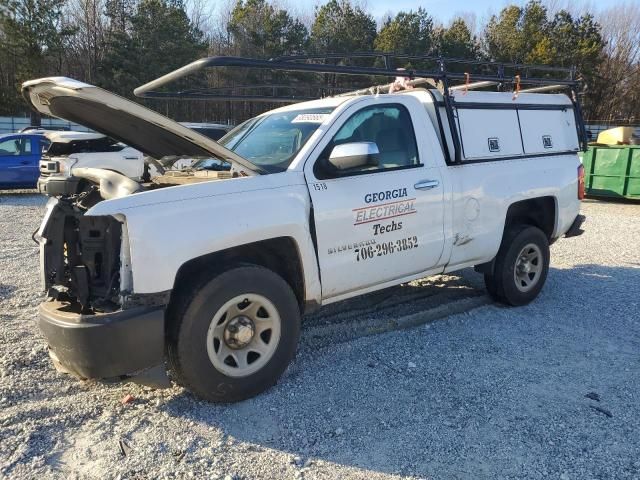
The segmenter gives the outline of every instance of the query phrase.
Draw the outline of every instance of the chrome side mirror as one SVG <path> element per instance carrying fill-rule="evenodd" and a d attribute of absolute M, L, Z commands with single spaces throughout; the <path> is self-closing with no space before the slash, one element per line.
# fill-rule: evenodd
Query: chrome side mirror
<path fill-rule="evenodd" d="M 379 149 L 375 142 L 355 142 L 337 145 L 333 148 L 330 154 L 328 161 L 332 165 L 338 170 L 345 170 L 359 167 L 372 166 L 378 166 Z"/>

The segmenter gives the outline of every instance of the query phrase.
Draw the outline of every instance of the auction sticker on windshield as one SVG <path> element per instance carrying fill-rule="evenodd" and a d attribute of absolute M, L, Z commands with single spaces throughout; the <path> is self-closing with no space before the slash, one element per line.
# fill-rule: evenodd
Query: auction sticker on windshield
<path fill-rule="evenodd" d="M 305 114 L 300 114 L 295 117 L 290 123 L 316 123 L 320 124 L 324 122 L 330 115 L 326 113 L 303 113 Z"/>

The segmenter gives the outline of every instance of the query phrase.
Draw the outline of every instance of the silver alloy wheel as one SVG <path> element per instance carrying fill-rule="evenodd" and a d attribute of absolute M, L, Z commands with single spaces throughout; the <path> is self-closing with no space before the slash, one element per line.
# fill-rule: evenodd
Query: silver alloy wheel
<path fill-rule="evenodd" d="M 272 302 L 264 296 L 256 294 L 243 294 L 235 297 L 226 302 L 215 314 L 208 329 L 206 341 L 207 352 L 210 360 L 217 370 L 230 377 L 242 377 L 250 375 L 262 368 L 272 357 L 280 340 L 281 332 L 281 321 L 278 311 Z"/>
<path fill-rule="evenodd" d="M 530 291 L 538 282 L 540 278 L 543 266 L 543 257 L 541 249 L 535 244 L 529 242 L 520 252 L 516 260 L 514 271 L 514 281 L 519 291 L 524 292 Z"/>

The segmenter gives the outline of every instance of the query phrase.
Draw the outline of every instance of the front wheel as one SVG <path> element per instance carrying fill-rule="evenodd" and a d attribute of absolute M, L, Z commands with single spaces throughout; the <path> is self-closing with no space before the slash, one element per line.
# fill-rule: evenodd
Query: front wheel
<path fill-rule="evenodd" d="M 526 225 L 518 225 L 509 228 L 505 233 L 501 246 L 495 260 L 493 272 L 485 275 L 485 284 L 490 295 L 496 300 L 509 305 L 516 306 L 528 304 L 537 297 L 544 285 L 548 272 L 550 258 L 548 238 L 539 228 Z"/>
<path fill-rule="evenodd" d="M 177 381 L 205 400 L 217 402 L 231 402 L 246 399 L 258 394 L 275 384 L 295 354 L 300 330 L 300 312 L 296 298 L 291 288 L 280 276 L 263 267 L 248 265 L 230 269 L 195 287 L 191 296 L 180 301 L 170 318 L 171 326 L 168 345 L 169 364 Z"/>

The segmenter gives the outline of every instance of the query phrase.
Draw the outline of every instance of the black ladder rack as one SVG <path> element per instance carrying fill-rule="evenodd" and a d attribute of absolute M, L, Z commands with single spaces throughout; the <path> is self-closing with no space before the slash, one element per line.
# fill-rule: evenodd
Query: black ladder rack
<path fill-rule="evenodd" d="M 449 70 L 447 66 L 481 67 L 485 70 L 495 70 L 495 73 L 471 73 L 472 81 L 490 81 L 502 84 L 512 84 L 516 82 L 516 75 L 520 76 L 519 81 L 522 85 L 578 87 L 575 68 L 568 68 L 469 60 L 450 58 L 376 52 L 363 52 L 350 54 L 301 55 L 274 58 L 269 60 L 228 56 L 217 56 L 200 59 L 143 85 L 133 90 L 136 96 L 147 98 L 168 98 L 171 94 L 176 98 L 182 98 L 186 92 L 159 92 L 155 89 L 174 82 L 183 77 L 208 68 L 232 67 L 260 69 L 291 72 L 304 72 L 320 74 L 380 76 L 385 77 L 430 78 L 442 81 L 448 88 L 452 80 L 465 80 L 467 74 Z M 433 70 L 408 69 L 400 70 L 393 67 L 394 60 L 432 62 L 438 66 Z M 384 62 L 384 67 L 373 67 L 353 65 L 340 65 L 326 61 L 373 59 L 378 58 Z M 530 75 L 532 72 L 564 74 L 564 78 L 548 78 Z M 210 100 L 212 95 L 204 95 L 204 90 L 199 90 L 203 97 Z M 511 75 L 505 73 L 508 69 L 517 72 Z M 189 98 L 197 98 L 189 92 Z"/>
<path fill-rule="evenodd" d="M 263 95 L 243 92 L 257 88 L 268 88 L 270 85 L 260 85 L 235 87 L 242 93 L 234 93 L 234 87 L 222 87 L 211 89 L 196 89 L 173 91 L 157 91 L 162 87 L 171 84 L 184 77 L 211 68 L 231 67 L 290 72 L 303 72 L 319 74 L 355 75 L 393 78 L 397 77 L 416 78 L 429 78 L 442 82 L 445 109 L 455 149 L 455 156 L 451 161 L 457 163 L 461 161 L 460 141 L 455 123 L 455 103 L 449 90 L 452 81 L 494 82 L 500 89 L 506 85 L 529 85 L 537 87 L 547 86 L 568 89 L 574 109 L 579 138 L 583 149 L 586 149 L 586 133 L 577 92 L 579 85 L 575 68 L 568 68 L 471 60 L 420 55 L 400 54 L 385 52 L 359 52 L 350 54 L 334 53 L 328 54 L 283 56 L 270 59 L 261 59 L 227 56 L 216 56 L 200 59 L 143 85 L 133 90 L 136 96 L 144 98 L 168 98 L 233 101 L 292 103 L 318 97 L 295 94 L 295 86 L 277 85 L 291 90 L 291 95 L 278 95 L 278 89 L 272 88 L 272 95 Z M 431 63 L 436 67 L 431 70 L 395 68 L 399 60 L 404 62 Z M 366 59 L 377 61 L 384 66 L 367 66 L 338 64 L 351 61 L 360 62 Z M 481 69 L 480 73 L 461 72 L 461 70 Z M 307 84 L 306 88 L 329 89 L 323 86 L 311 87 Z M 343 89 L 332 89 L 334 93 Z"/>

